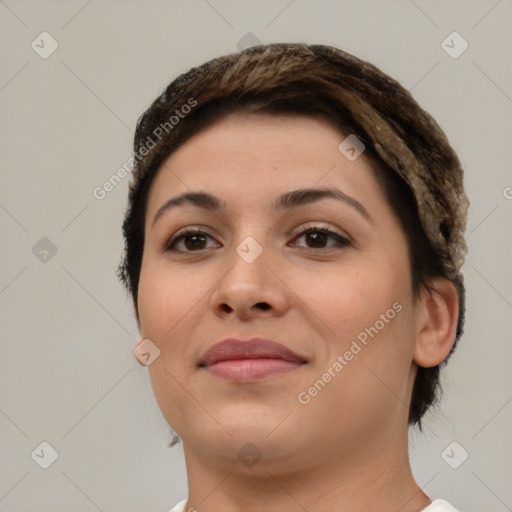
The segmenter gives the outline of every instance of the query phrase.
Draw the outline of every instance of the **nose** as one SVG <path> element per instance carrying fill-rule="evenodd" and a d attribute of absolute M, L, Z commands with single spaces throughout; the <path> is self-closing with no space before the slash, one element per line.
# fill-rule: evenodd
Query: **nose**
<path fill-rule="evenodd" d="M 253 261 L 247 260 L 234 250 L 225 263 L 222 273 L 223 277 L 219 281 L 215 287 L 211 297 L 211 308 L 215 315 L 224 318 L 234 317 L 245 320 L 283 315 L 289 304 L 289 291 L 279 274 L 279 266 L 268 257 L 268 249 L 263 248 L 262 253 Z"/>

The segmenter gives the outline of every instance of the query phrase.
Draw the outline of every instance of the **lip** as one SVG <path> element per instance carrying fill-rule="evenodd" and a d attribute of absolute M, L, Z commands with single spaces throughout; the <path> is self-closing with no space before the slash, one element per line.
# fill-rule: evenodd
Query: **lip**
<path fill-rule="evenodd" d="M 199 363 L 199 367 L 203 368 L 213 375 L 230 381 L 249 382 L 289 372 L 305 364 L 307 360 L 281 344 L 269 339 L 258 337 L 252 337 L 247 339 L 227 338 L 215 344 L 206 351 Z"/>

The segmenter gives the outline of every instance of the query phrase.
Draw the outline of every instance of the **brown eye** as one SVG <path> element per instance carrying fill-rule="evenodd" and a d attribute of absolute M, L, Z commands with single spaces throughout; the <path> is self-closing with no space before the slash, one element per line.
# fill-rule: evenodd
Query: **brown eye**
<path fill-rule="evenodd" d="M 293 240 L 297 240 L 303 237 L 307 246 L 299 245 L 299 247 L 321 251 L 336 247 L 340 248 L 350 246 L 350 242 L 345 238 L 330 230 L 323 228 L 313 227 L 302 232 Z M 198 252 L 209 248 L 207 245 L 208 239 L 214 240 L 210 235 L 198 229 L 187 229 L 172 238 L 167 244 L 165 248 L 166 251 L 189 253 L 192 252 Z M 328 244 L 329 239 L 334 240 L 335 243 Z"/>
<path fill-rule="evenodd" d="M 206 249 L 207 240 L 208 238 L 213 239 L 209 234 L 197 229 L 189 229 L 172 238 L 166 245 L 166 251 L 185 252 L 195 252 Z"/>
<path fill-rule="evenodd" d="M 317 249 L 323 249 L 334 246 L 343 247 L 349 246 L 350 242 L 345 238 L 330 230 L 323 228 L 314 227 L 304 231 L 294 239 L 296 240 L 304 236 L 307 246 L 304 248 Z M 333 239 L 337 242 L 326 247 L 325 245 L 328 239 Z"/>

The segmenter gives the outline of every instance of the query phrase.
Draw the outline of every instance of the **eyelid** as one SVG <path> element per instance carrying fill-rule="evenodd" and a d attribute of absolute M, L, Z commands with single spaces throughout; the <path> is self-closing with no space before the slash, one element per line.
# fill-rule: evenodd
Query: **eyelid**
<path fill-rule="evenodd" d="M 163 247 L 164 251 L 169 250 L 170 246 L 178 241 L 181 237 L 186 236 L 190 236 L 194 234 L 202 234 L 206 235 L 212 239 L 215 240 L 214 236 L 210 234 L 205 226 L 199 225 L 192 225 L 180 229 L 169 238 L 165 242 Z"/>
<path fill-rule="evenodd" d="M 302 236 L 304 236 L 309 232 L 315 232 L 313 231 L 323 232 L 332 239 L 337 239 L 339 245 L 346 247 L 353 246 L 353 241 L 351 237 L 344 232 L 340 233 L 337 228 L 330 225 L 329 223 L 312 221 L 293 230 L 293 234 L 287 236 L 291 236 L 293 241 Z M 175 233 L 165 243 L 163 247 L 164 252 L 188 253 L 191 254 L 195 252 L 200 253 L 207 249 L 201 249 L 197 251 L 181 251 L 171 247 L 188 236 L 196 234 L 203 235 L 218 243 L 215 238 L 208 232 L 208 228 L 201 225 L 186 226 Z M 326 249 L 317 249 L 311 248 L 312 251 L 320 253 Z"/>
<path fill-rule="evenodd" d="M 311 221 L 305 224 L 307 225 L 302 225 L 293 231 L 292 237 L 296 237 L 302 234 L 303 232 L 314 228 L 322 230 L 323 229 L 333 232 L 333 234 L 345 239 L 352 244 L 353 240 L 351 236 L 347 233 L 343 231 L 341 231 L 336 227 L 331 224 L 325 222 L 319 221 Z"/>

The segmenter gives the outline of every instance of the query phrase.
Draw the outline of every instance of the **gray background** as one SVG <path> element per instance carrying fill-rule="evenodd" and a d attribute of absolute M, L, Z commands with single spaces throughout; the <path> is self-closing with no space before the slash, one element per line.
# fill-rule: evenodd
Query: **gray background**
<path fill-rule="evenodd" d="M 512 176 L 511 172 L 512 52 L 511 38 L 512 8 L 511 0 L 451 1 L 314 1 L 310 0 L 254 1 L 202 0 L 180 1 L 0 1 L 0 35 L 3 55 L 0 76 L 1 142 L 0 228 L 2 241 L 0 275 L 1 340 L 0 377 L 0 511 L 165 511 L 187 495 L 182 443 L 167 449 L 171 434 L 153 398 L 146 368 L 139 366 L 132 353 L 137 335 L 131 305 L 114 274 L 122 248 L 121 225 L 127 197 L 128 177 L 100 201 L 92 195 L 130 156 L 133 133 L 138 117 L 171 79 L 193 66 L 255 42 L 299 41 L 334 45 L 370 61 L 401 82 L 444 128 L 466 171 L 465 183 L 471 203 L 467 235 L 470 252 L 464 267 L 468 295 L 466 333 L 443 378 L 445 397 L 437 413 L 429 416 L 424 433 L 411 432 L 411 457 L 416 480 L 431 497 L 445 497 L 464 512 L 512 510 L 512 418 L 511 335 L 512 281 L 511 250 Z M 470 44 L 467 50 L 455 59 L 440 44 L 455 30 Z M 43 54 L 52 48 L 44 30 L 59 43 L 57 50 L 44 59 L 30 46 L 34 40 Z M 51 459 L 44 441 L 58 451 L 58 458 L 46 470 L 38 465 Z M 448 39 L 453 52 L 461 49 L 461 41 Z"/>

